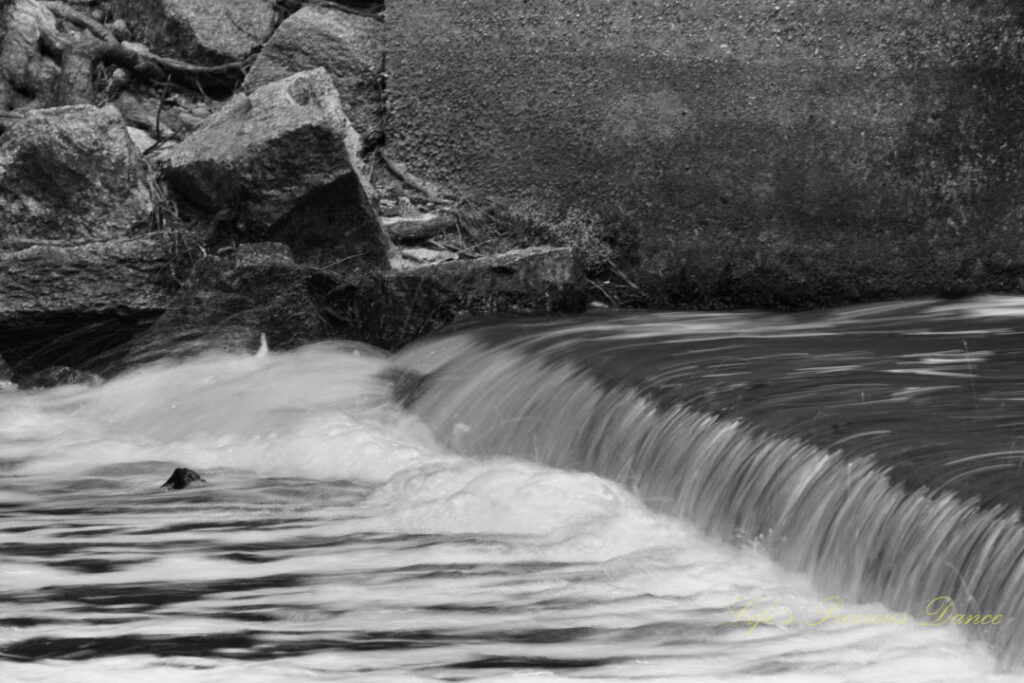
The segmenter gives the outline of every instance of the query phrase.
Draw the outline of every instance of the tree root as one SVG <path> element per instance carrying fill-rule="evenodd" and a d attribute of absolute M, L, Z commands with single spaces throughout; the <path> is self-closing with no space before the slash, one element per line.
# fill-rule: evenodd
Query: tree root
<path fill-rule="evenodd" d="M 210 66 L 198 65 L 144 51 L 130 49 L 120 42 L 108 28 L 88 15 L 58 0 L 43 0 L 42 4 L 56 17 L 86 29 L 96 38 L 87 37 L 71 41 L 60 35 L 43 36 L 61 56 L 62 72 L 57 94 L 58 103 L 90 103 L 96 98 L 92 82 L 93 69 L 98 64 L 111 64 L 128 70 L 143 79 L 165 83 L 171 75 L 200 90 L 207 88 L 234 90 L 243 79 L 250 62 L 242 61 Z"/>
<path fill-rule="evenodd" d="M 91 31 L 97 38 L 109 43 L 115 43 L 119 42 L 110 30 L 90 16 L 71 7 L 63 2 L 52 0 L 43 0 L 40 4 L 47 8 L 55 17 L 69 21 Z"/>

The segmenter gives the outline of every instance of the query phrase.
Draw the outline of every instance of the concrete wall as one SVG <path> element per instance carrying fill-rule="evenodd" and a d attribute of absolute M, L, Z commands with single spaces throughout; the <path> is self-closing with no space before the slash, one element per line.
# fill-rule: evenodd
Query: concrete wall
<path fill-rule="evenodd" d="M 416 173 L 464 192 L 498 197 L 556 219 L 588 225 L 613 249 L 613 260 L 658 305 L 801 307 L 902 295 L 1024 288 L 1024 14 L 1012 0 L 791 0 L 388 0 L 389 148 Z"/>

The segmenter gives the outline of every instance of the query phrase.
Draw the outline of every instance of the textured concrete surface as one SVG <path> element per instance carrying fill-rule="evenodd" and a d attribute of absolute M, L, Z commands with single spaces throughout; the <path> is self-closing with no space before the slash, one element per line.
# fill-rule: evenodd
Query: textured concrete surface
<path fill-rule="evenodd" d="M 389 145 L 414 173 L 464 192 L 502 197 L 537 214 L 562 218 L 571 207 L 596 216 L 597 225 L 583 226 L 613 247 L 613 261 L 645 291 L 647 303 L 665 305 L 802 307 L 903 295 L 1024 288 L 1024 173 L 1024 33 L 1019 5 L 1004 0 L 800 1 L 706 0 L 534 0 L 498 4 L 485 0 L 391 0 L 388 5 Z"/>

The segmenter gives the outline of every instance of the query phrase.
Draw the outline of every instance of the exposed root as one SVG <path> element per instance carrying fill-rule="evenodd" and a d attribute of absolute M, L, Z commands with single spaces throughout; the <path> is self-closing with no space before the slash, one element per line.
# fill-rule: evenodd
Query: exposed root
<path fill-rule="evenodd" d="M 71 7 L 63 2 L 52 0 L 44 0 L 40 3 L 45 7 L 55 16 L 87 29 L 104 42 L 120 43 L 113 33 L 102 24 L 90 16 Z"/>

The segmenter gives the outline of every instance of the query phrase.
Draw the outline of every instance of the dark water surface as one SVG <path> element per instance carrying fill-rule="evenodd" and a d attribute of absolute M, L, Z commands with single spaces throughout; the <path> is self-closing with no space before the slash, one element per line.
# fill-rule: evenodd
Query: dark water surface
<path fill-rule="evenodd" d="M 750 314 L 645 314 L 503 324 L 426 342 L 390 358 L 366 348 L 326 344 L 262 357 L 217 356 L 144 368 L 97 387 L 0 394 L 0 680 L 528 680 L 886 681 L 1017 680 L 1022 653 L 1024 538 L 1019 512 L 1024 299 L 993 298 L 951 303 L 916 302 L 793 316 Z M 174 493 L 157 488 L 176 465 L 197 468 L 211 485 Z M 391 399 L 395 367 L 423 373 L 406 411 Z M 974 614 L 978 623 L 950 625 L 952 614 Z"/>

